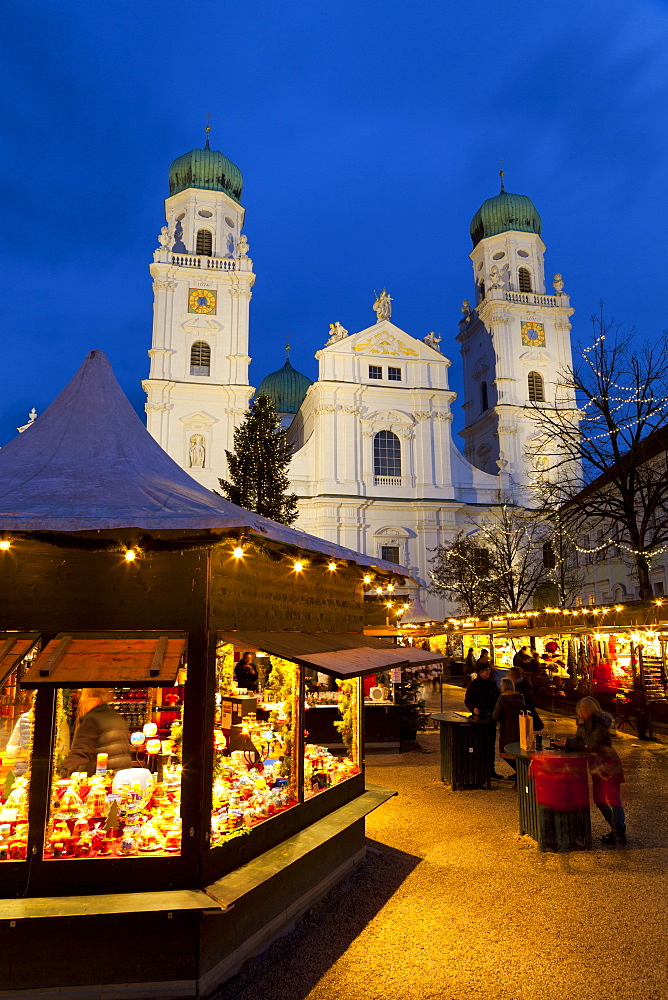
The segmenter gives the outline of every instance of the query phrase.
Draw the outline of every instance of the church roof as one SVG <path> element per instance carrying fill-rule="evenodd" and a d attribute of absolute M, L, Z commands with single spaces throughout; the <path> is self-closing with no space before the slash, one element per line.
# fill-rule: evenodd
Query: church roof
<path fill-rule="evenodd" d="M 70 382 L 25 434 L 18 435 L 0 450 L 0 532 L 70 532 L 127 528 L 188 531 L 244 529 L 281 543 L 407 576 L 408 571 L 385 561 L 366 556 L 244 510 L 198 484 L 166 454 L 144 426 L 119 385 L 103 351 L 92 350 Z"/>
<path fill-rule="evenodd" d="M 307 390 L 313 383 L 311 379 L 300 373 L 292 366 L 287 358 L 284 366 L 280 369 L 265 376 L 256 392 L 258 396 L 264 394 L 268 396 L 274 404 L 277 413 L 297 413 L 305 397 Z"/>
<path fill-rule="evenodd" d="M 169 175 L 170 197 L 188 188 L 195 188 L 207 190 L 222 191 L 232 197 L 235 201 L 240 202 L 243 185 L 243 178 L 240 169 L 221 152 L 210 149 L 208 137 L 204 149 L 194 149 L 178 157 L 170 166 Z"/>
<path fill-rule="evenodd" d="M 542 220 L 529 196 L 508 193 L 502 184 L 500 194 L 486 200 L 473 217 L 470 227 L 470 233 L 474 248 L 483 238 L 509 231 L 527 232 L 541 235 Z"/>

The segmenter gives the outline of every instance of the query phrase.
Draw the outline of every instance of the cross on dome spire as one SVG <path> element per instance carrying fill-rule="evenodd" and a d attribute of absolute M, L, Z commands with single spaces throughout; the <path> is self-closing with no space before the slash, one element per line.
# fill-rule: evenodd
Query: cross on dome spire
<path fill-rule="evenodd" d="M 209 135 L 211 131 L 211 127 L 210 123 L 211 119 L 211 114 L 206 114 L 207 123 L 205 127 L 206 139 L 204 148 L 208 149 L 210 148 L 209 141 Z"/>
<path fill-rule="evenodd" d="M 505 173 L 503 167 L 503 159 L 499 159 L 499 167 L 500 165 L 499 175 L 501 179 L 501 192 L 505 192 L 504 179 Z"/>

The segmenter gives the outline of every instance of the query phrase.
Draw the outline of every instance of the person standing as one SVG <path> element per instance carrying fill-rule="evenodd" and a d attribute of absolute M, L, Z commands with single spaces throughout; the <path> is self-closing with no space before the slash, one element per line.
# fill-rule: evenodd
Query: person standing
<path fill-rule="evenodd" d="M 499 729 L 499 754 L 512 768 L 515 773 L 517 769 L 516 758 L 505 753 L 505 748 L 508 744 L 519 743 L 520 737 L 519 717 L 521 712 L 525 709 L 525 701 L 523 695 L 516 690 L 512 679 L 508 677 L 501 679 L 500 686 L 501 692 L 492 714 L 492 719 L 500 724 Z M 516 787 L 516 773 L 513 777 Z"/>
<path fill-rule="evenodd" d="M 258 688 L 258 671 L 253 659 L 253 654 L 250 652 L 244 652 L 236 665 L 234 672 L 237 685 L 241 688 L 251 692 L 256 692 Z"/>
<path fill-rule="evenodd" d="M 491 678 L 491 664 L 483 663 L 479 669 L 477 677 L 470 682 L 465 693 L 465 704 L 474 717 L 474 721 L 482 723 L 491 723 L 494 709 L 497 699 L 497 691 L 496 686 Z M 489 750 L 491 761 L 491 776 L 498 779 L 504 777 L 495 771 L 495 726 L 491 733 Z"/>
<path fill-rule="evenodd" d="M 469 647 L 465 661 L 465 674 L 468 676 L 472 676 L 476 671 L 476 660 L 475 653 L 473 647 Z"/>
<path fill-rule="evenodd" d="M 513 666 L 518 668 L 523 669 L 530 663 L 531 657 L 527 651 L 527 647 L 523 645 L 515 654 L 513 658 Z"/>
<path fill-rule="evenodd" d="M 620 758 L 612 746 L 610 732 L 612 717 L 603 711 L 598 701 L 592 697 L 585 697 L 576 704 L 576 713 L 578 726 L 576 737 L 561 741 L 570 749 L 590 751 L 592 755 L 589 761 L 589 768 L 592 779 L 593 797 L 595 804 L 610 827 L 610 832 L 601 838 L 603 843 L 609 846 L 626 845 L 627 841 L 625 814 L 621 798 L 621 785 L 624 781 L 624 773 Z"/>
<path fill-rule="evenodd" d="M 515 691 L 521 694 L 524 700 L 525 710 L 531 714 L 534 721 L 534 730 L 538 732 L 544 730 L 544 724 L 538 713 L 534 702 L 532 686 L 524 677 L 521 668 L 514 666 L 509 669 L 508 674 L 509 678 L 514 682 Z"/>

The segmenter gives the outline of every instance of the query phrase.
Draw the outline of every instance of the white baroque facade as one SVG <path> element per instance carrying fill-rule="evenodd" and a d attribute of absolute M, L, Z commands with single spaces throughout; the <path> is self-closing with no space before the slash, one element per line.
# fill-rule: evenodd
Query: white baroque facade
<path fill-rule="evenodd" d="M 526 457 L 537 434 L 527 404 L 557 396 L 557 369 L 570 363 L 570 304 L 559 275 L 555 276 L 555 295 L 545 295 L 540 219 L 529 198 L 507 194 L 502 192 L 484 203 L 472 222 L 475 308 L 465 302 L 459 333 L 465 380 L 464 455 L 452 440 L 452 407 L 456 395 L 448 386 L 449 361 L 441 352 L 436 334 L 419 339 L 391 322 L 391 299 L 385 291 L 375 301 L 376 323 L 351 335 L 339 322 L 331 324 L 327 344 L 316 352 L 319 374 L 314 384 L 289 364 L 264 378 L 294 449 L 290 481 L 299 498 L 299 528 L 346 546 L 409 567 L 416 582 L 407 584 L 408 595 L 418 598 L 436 619 L 452 612 L 441 599 L 428 595 L 429 566 L 434 548 L 471 529 L 471 514 L 479 519 L 511 496 L 519 503 L 530 465 Z M 211 150 L 191 150 L 172 164 L 164 227 L 153 259 L 154 318 L 150 374 L 144 382 L 149 430 L 167 452 L 201 484 L 214 490 L 226 472 L 225 449 L 232 450 L 234 429 L 242 419 L 254 390 L 248 385 L 249 304 L 255 276 L 242 230 L 241 173 L 222 154 Z"/>

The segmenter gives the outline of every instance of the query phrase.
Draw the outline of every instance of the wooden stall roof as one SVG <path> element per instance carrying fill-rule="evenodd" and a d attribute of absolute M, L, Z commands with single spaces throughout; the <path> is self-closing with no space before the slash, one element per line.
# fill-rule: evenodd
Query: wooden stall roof
<path fill-rule="evenodd" d="M 75 688 L 135 685 L 140 686 L 174 686 L 179 668 L 183 662 L 187 644 L 187 635 L 183 633 L 61 633 L 51 640 L 27 672 L 21 683 L 22 687 L 31 688 L 44 685 Z"/>
<path fill-rule="evenodd" d="M 407 665 L 409 660 L 404 649 L 400 650 L 382 641 L 356 633 L 257 632 L 244 630 L 219 632 L 219 638 L 245 650 L 268 653 L 334 676 L 349 678 Z"/>
<path fill-rule="evenodd" d="M 9 676 L 36 644 L 40 637 L 40 633 L 17 633 L 0 633 L 0 687 L 2 687 Z"/>

